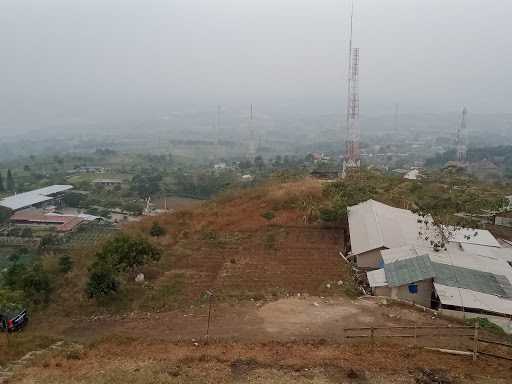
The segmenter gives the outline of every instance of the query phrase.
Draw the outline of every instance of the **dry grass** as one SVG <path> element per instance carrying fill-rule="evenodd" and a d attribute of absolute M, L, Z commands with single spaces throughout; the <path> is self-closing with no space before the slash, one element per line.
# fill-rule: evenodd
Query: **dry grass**
<path fill-rule="evenodd" d="M 144 268 L 148 283 L 142 287 L 126 281 L 121 295 L 111 300 L 91 301 L 83 294 L 88 274 L 87 270 L 100 244 L 90 248 L 74 251 L 72 255 L 75 263 L 73 271 L 59 279 L 50 313 L 58 312 L 70 316 L 78 316 L 107 311 L 112 312 L 140 310 L 160 310 L 173 309 L 180 305 L 197 301 L 204 289 L 217 288 L 227 297 L 240 299 L 292 292 L 318 293 L 323 281 L 341 279 L 348 281 L 348 273 L 338 261 L 337 252 L 342 246 L 341 231 L 334 229 L 322 229 L 311 225 L 315 208 L 324 202 L 322 183 L 316 180 L 305 179 L 300 181 L 281 183 L 274 181 L 258 187 L 227 192 L 216 199 L 176 213 L 146 218 L 141 222 L 128 225 L 124 230 L 131 233 L 147 236 L 153 223 L 157 221 L 166 231 L 165 236 L 151 239 L 163 249 L 163 256 L 159 263 Z M 57 256 L 48 255 L 46 265 L 55 265 Z M 270 219 L 262 216 L 270 210 L 273 214 Z"/>
<path fill-rule="evenodd" d="M 38 383 L 180 383 L 236 383 L 240 382 L 257 383 L 334 383 L 356 382 L 379 383 L 414 383 L 419 369 L 425 368 L 439 372 L 456 382 L 481 383 L 507 383 L 512 367 L 512 363 L 495 360 L 483 359 L 473 362 L 468 358 L 446 355 L 389 344 L 372 346 L 363 344 L 351 345 L 341 345 L 322 343 L 305 343 L 227 344 L 214 344 L 207 346 L 194 346 L 187 344 L 148 343 L 140 340 L 125 340 L 107 339 L 90 347 L 76 359 L 71 359 L 64 354 L 58 354 L 41 359 L 31 367 L 18 373 L 13 382 L 30 383 L 36 378 Z"/>
<path fill-rule="evenodd" d="M 11 334 L 9 336 L 9 341 L 5 333 L 0 332 L 0 366 L 2 366 L 9 362 L 20 358 L 27 353 L 34 350 L 43 349 L 51 345 L 56 341 L 54 338 L 34 332 L 29 334 L 22 332 Z"/>

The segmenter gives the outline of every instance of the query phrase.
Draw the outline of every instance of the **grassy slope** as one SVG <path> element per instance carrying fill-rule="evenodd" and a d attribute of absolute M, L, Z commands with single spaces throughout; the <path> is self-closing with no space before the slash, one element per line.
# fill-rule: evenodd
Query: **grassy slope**
<path fill-rule="evenodd" d="M 52 304 L 48 310 L 52 313 L 82 315 L 102 311 L 114 312 L 139 310 L 147 311 L 172 309 L 198 301 L 206 289 L 214 289 L 225 299 L 243 299 L 279 296 L 285 293 L 307 292 L 313 294 L 328 294 L 336 290 L 325 292 L 325 284 L 339 280 L 350 281 L 348 271 L 340 261 L 337 253 L 342 247 L 342 230 L 338 228 L 321 228 L 318 224 L 314 208 L 325 202 L 322 183 L 307 179 L 293 182 L 272 182 L 260 187 L 230 192 L 200 206 L 174 214 L 151 217 L 127 227 L 127 231 L 147 235 L 153 222 L 158 221 L 166 230 L 166 235 L 153 240 L 163 249 L 163 256 L 159 262 L 144 268 L 147 283 L 143 286 L 125 282 L 122 293 L 111 299 L 98 304 L 86 298 L 83 293 L 87 277 L 87 269 L 99 244 L 74 252 L 75 267 L 73 271 L 59 280 Z M 45 262 L 50 266 L 55 263 L 56 256 L 48 255 Z M 271 211 L 273 215 L 271 221 L 261 215 Z M 343 288 L 350 293 L 354 290 L 349 283 Z"/>

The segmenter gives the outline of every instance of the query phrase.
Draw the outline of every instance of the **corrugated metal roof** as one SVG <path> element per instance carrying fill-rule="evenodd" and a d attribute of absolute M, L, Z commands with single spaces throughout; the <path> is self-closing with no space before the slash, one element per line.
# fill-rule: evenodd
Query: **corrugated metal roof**
<path fill-rule="evenodd" d="M 418 240 L 418 216 L 407 210 L 395 208 L 373 200 L 369 200 L 354 206 L 350 207 L 348 216 L 352 253 L 358 254 L 380 248 L 393 248 L 416 243 Z"/>
<path fill-rule="evenodd" d="M 432 264 L 428 255 L 419 256 L 402 260 L 396 261 L 392 263 L 383 265 L 387 283 L 390 287 L 395 287 L 432 278 L 435 276 L 435 272 L 433 268 Z"/>
<path fill-rule="evenodd" d="M 512 286 L 506 277 L 482 271 L 439 263 L 432 263 L 434 274 L 434 281 L 442 285 L 461 288 L 506 298 L 512 298 Z"/>
<path fill-rule="evenodd" d="M 47 195 L 45 196 L 51 195 L 56 193 L 60 193 L 74 188 L 73 187 L 72 185 L 53 185 L 38 189 L 37 189 L 26 193 L 33 193 L 43 195 Z"/>
<path fill-rule="evenodd" d="M 348 217 L 352 252 L 354 255 L 381 248 L 395 248 L 405 246 L 428 246 L 432 238 L 440 237 L 435 230 L 427 230 L 424 224 L 419 222 L 422 218 L 408 210 L 393 207 L 374 200 L 369 200 L 349 208 L 349 213 Z M 489 231 L 477 229 L 445 227 L 445 235 L 449 237 L 448 242 L 479 245 L 499 248 L 500 244 Z M 428 232 L 428 240 L 423 239 L 420 233 Z"/>
<path fill-rule="evenodd" d="M 434 282 L 434 286 L 437 294 L 440 300 L 443 305 L 449 305 L 459 307 L 473 308 L 508 315 L 512 315 L 512 300 L 488 294 L 461 288 L 447 286 Z"/>
<path fill-rule="evenodd" d="M 485 246 L 492 247 L 500 247 L 500 245 L 494 236 L 487 230 L 476 229 L 466 228 L 456 228 L 446 227 L 451 228 L 449 241 L 452 242 L 472 244 Z"/>
<path fill-rule="evenodd" d="M 22 193 L 15 196 L 6 197 L 0 201 L 0 206 L 8 208 L 12 210 L 16 210 L 28 207 L 35 204 L 41 203 L 47 201 L 52 200 L 52 198 L 47 196 L 31 194 L 32 193 Z"/>
<path fill-rule="evenodd" d="M 487 252 L 484 256 L 466 249 L 467 244 L 462 245 L 462 247 L 455 243 L 447 244 L 447 250 L 435 251 L 430 247 L 424 247 L 412 246 L 395 248 L 381 251 L 381 255 L 384 263 L 391 263 L 399 260 L 411 258 L 423 254 L 428 254 L 432 262 L 472 269 L 480 271 L 487 272 L 497 275 L 502 275 L 506 276 L 508 280 L 512 282 L 512 269 L 507 262 L 512 249 L 499 248 L 475 246 L 471 245 L 470 248 L 478 247 L 490 250 L 492 250 L 492 254 Z"/>
<path fill-rule="evenodd" d="M 74 188 L 70 185 L 53 185 L 47 187 L 26 192 L 7 197 L 1 200 L 0 201 L 0 206 L 8 208 L 12 210 L 17 210 L 31 206 L 40 203 L 51 200 L 53 198 L 49 196 L 56 193 L 59 193 Z"/>

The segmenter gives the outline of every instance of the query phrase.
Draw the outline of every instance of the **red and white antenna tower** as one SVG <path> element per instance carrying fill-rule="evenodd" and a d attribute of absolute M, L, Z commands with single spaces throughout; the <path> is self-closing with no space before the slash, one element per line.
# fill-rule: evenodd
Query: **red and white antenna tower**
<path fill-rule="evenodd" d="M 360 167 L 360 148 L 359 103 L 359 48 L 352 48 L 353 32 L 354 1 L 352 1 L 352 5 L 350 17 L 350 37 L 349 41 L 348 74 L 347 99 L 346 123 L 347 131 L 346 148 L 343 165 L 343 177 L 350 170 L 358 170 Z"/>

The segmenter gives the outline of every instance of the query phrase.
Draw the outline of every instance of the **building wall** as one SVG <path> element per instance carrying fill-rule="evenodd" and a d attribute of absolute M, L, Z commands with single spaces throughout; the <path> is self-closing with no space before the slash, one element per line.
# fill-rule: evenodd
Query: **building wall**
<path fill-rule="evenodd" d="M 386 296 L 391 297 L 391 288 L 389 287 L 377 287 L 373 289 L 373 294 L 376 296 Z"/>
<path fill-rule="evenodd" d="M 382 248 L 370 251 L 357 255 L 357 267 L 364 269 L 377 269 L 382 267 L 379 264 L 382 258 L 380 252 Z"/>
<path fill-rule="evenodd" d="M 431 307 L 431 298 L 434 287 L 433 286 L 433 279 L 428 279 L 416 283 L 418 288 L 416 294 L 410 293 L 409 290 L 409 285 L 405 285 L 397 287 L 377 287 L 373 289 L 373 294 L 377 296 L 387 296 L 396 299 L 404 300 L 429 308 Z"/>
<path fill-rule="evenodd" d="M 415 294 L 409 292 L 409 284 L 405 285 L 391 288 L 391 297 L 409 301 L 422 306 L 430 308 L 431 306 L 431 301 L 432 293 L 434 288 L 432 279 L 428 279 L 416 283 L 418 288 L 417 293 Z"/>

